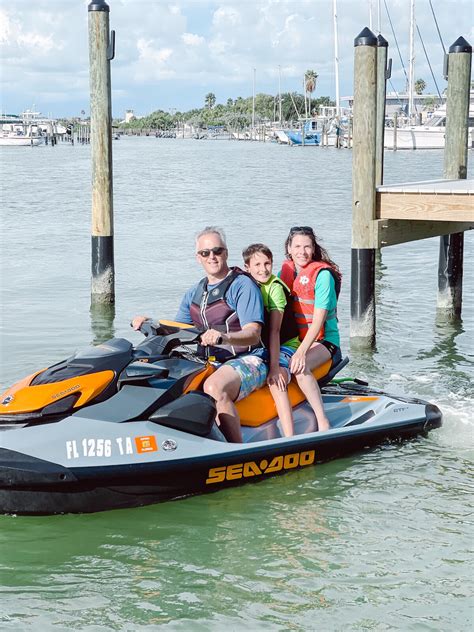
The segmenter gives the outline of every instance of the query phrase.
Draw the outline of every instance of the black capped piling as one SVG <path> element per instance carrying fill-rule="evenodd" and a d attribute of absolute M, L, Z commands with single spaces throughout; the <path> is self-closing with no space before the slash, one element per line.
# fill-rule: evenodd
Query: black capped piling
<path fill-rule="evenodd" d="M 109 6 L 104 0 L 93 0 L 88 6 L 90 79 L 91 156 L 92 162 L 92 227 L 91 231 L 92 261 L 91 303 L 113 304 L 115 299 L 114 284 L 113 207 L 111 109 L 110 61 L 114 55 L 114 31 L 109 35 Z"/>
<path fill-rule="evenodd" d="M 377 37 L 377 116 L 376 139 L 376 186 L 383 184 L 383 163 L 384 141 L 385 114 L 386 96 L 386 84 L 387 80 L 390 76 L 391 65 L 388 61 L 388 42 L 380 33 Z"/>
<path fill-rule="evenodd" d="M 463 37 L 459 37 L 449 49 L 448 66 L 447 115 L 445 141 L 444 164 L 444 179 L 466 179 L 467 175 L 468 145 L 468 123 L 472 56 L 472 47 Z M 449 318 L 457 319 L 461 316 L 462 297 L 464 232 L 441 236 L 440 241 L 438 276 L 438 291 L 437 308 Z"/>
<path fill-rule="evenodd" d="M 377 37 L 366 27 L 355 39 L 354 66 L 353 146 L 352 237 L 351 272 L 351 341 L 369 347 L 375 343 L 375 249 L 373 246 L 372 228 L 376 214 L 376 139 L 377 117 Z"/>

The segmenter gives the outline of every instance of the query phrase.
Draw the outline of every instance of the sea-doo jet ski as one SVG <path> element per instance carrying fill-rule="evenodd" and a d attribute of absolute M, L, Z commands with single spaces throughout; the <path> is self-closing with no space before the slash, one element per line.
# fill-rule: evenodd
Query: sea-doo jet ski
<path fill-rule="evenodd" d="M 163 321 L 157 328 L 148 322 L 141 327 L 147 338 L 135 348 L 125 339 L 115 338 L 95 347 L 89 347 L 66 360 L 23 379 L 0 396 L 0 513 L 48 514 L 94 512 L 117 508 L 134 507 L 211 491 L 268 477 L 352 453 L 388 440 L 409 438 L 440 426 L 443 417 L 437 407 L 421 400 L 389 395 L 356 380 L 330 381 L 348 362 L 347 358 L 332 367 L 331 360 L 314 372 L 322 388 L 324 405 L 331 429 L 319 433 L 315 416 L 295 382 L 289 384 L 289 395 L 294 409 L 295 437 L 283 438 L 270 390 L 265 386 L 237 403 L 242 427 L 243 443 L 228 443 L 218 427 L 214 400 L 202 391 L 202 383 L 215 369 L 213 358 L 202 359 L 192 347 L 199 341 L 199 331 L 187 326 Z"/>

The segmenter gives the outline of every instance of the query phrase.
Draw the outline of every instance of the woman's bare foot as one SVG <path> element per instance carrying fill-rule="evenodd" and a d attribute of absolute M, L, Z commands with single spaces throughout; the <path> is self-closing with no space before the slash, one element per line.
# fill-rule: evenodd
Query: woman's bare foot
<path fill-rule="evenodd" d="M 318 431 L 325 431 L 330 429 L 330 425 L 328 419 L 325 417 L 317 420 L 318 424 Z"/>

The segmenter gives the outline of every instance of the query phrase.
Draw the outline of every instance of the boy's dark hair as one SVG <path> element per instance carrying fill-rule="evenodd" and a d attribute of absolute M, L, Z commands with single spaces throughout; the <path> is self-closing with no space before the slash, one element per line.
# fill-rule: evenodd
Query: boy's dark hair
<path fill-rule="evenodd" d="M 260 243 L 256 243 L 250 245 L 242 251 L 242 256 L 245 264 L 248 265 L 251 258 L 254 254 L 260 253 L 268 257 L 273 261 L 273 256 L 272 252 L 269 247 L 264 244 Z"/>

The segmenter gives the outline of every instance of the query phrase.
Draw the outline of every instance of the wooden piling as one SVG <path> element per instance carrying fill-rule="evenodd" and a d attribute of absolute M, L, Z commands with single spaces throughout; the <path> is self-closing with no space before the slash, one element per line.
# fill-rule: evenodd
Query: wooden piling
<path fill-rule="evenodd" d="M 398 114 L 396 111 L 393 116 L 393 151 L 397 151 L 397 138 L 398 118 Z"/>
<path fill-rule="evenodd" d="M 445 140 L 444 165 L 444 179 L 466 179 L 467 175 L 468 143 L 468 122 L 470 91 L 470 83 L 472 56 L 472 47 L 463 37 L 459 37 L 449 49 L 448 66 L 447 113 Z M 440 239 L 438 274 L 438 286 L 437 309 L 450 319 L 457 319 L 461 317 L 462 302 L 463 258 L 464 232 L 443 235 Z"/>
<path fill-rule="evenodd" d="M 376 211 L 375 167 L 376 147 L 377 93 L 377 37 L 366 27 L 355 39 L 354 72 L 353 143 L 353 162 L 352 177 L 353 183 L 352 206 L 353 217 L 352 223 L 351 280 L 351 324 L 350 331 L 351 341 L 361 346 L 372 346 L 375 342 L 375 252 L 372 233 Z"/>
<path fill-rule="evenodd" d="M 113 211 L 111 104 L 110 61 L 113 57 L 113 32 L 111 46 L 109 36 L 109 7 L 104 0 L 92 0 L 88 6 L 89 26 L 90 92 L 92 179 L 92 262 L 91 303 L 113 304 L 115 299 L 114 284 Z"/>
<path fill-rule="evenodd" d="M 376 136 L 376 173 L 375 182 L 376 186 L 380 186 L 383 182 L 384 137 L 385 117 L 386 91 L 387 70 L 388 42 L 380 33 L 377 37 L 377 113 Z"/>

